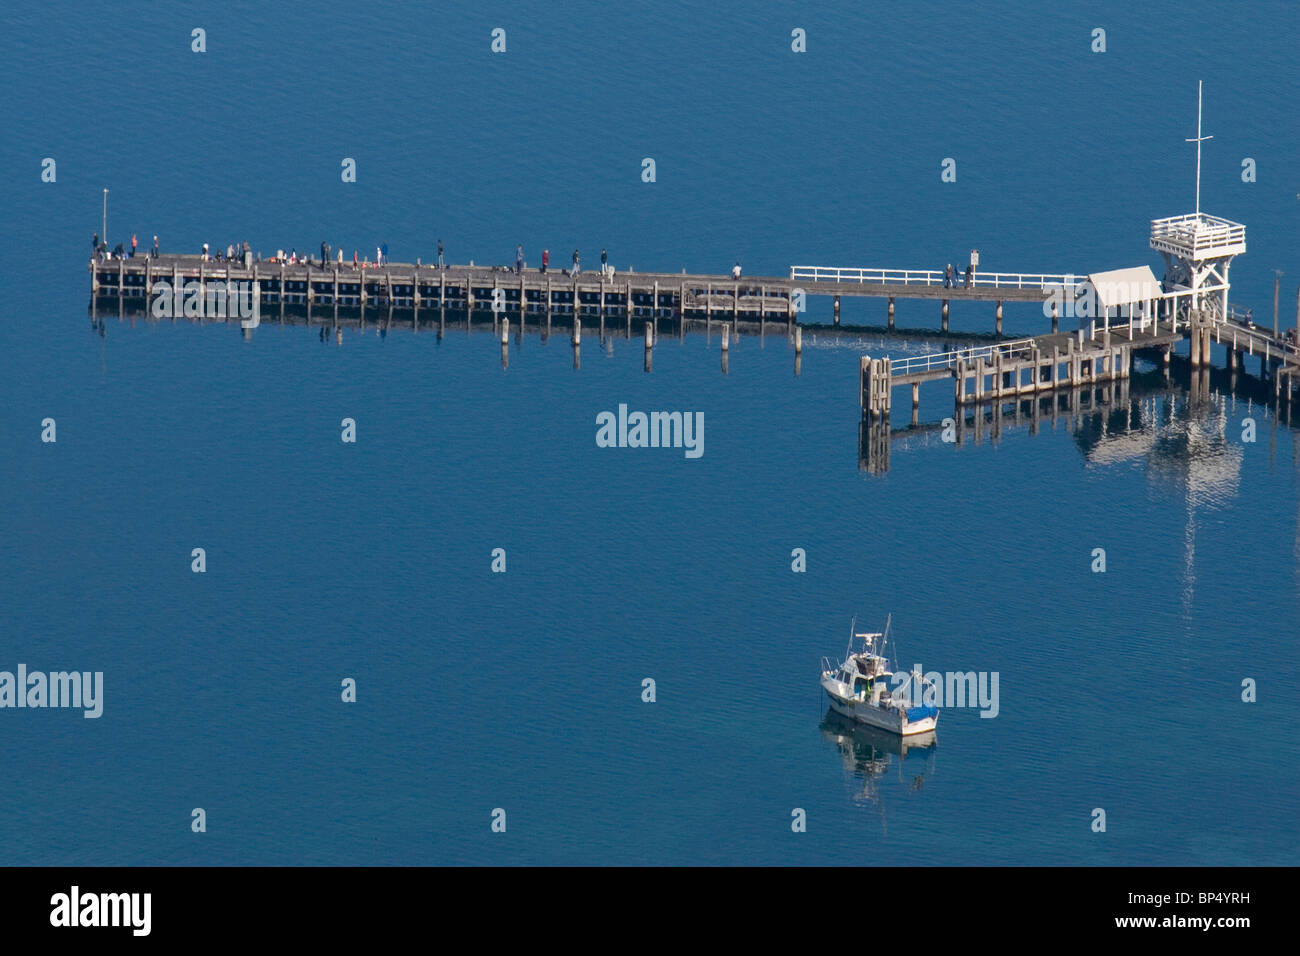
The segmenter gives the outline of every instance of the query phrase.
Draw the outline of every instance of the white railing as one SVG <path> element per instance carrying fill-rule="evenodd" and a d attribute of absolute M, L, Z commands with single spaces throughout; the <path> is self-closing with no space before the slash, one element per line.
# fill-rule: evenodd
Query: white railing
<path fill-rule="evenodd" d="M 1204 214 L 1189 214 L 1151 221 L 1151 242 L 1172 245 L 1185 249 L 1190 249 L 1193 253 L 1208 252 L 1218 248 L 1245 245 L 1245 227 L 1241 224 Z"/>
<path fill-rule="evenodd" d="M 1221 284 L 1203 285 L 1196 289 L 1184 288 L 1175 288 L 1162 293 L 1160 298 L 1172 303 L 1172 311 L 1185 322 L 1187 319 L 1186 315 L 1201 298 L 1210 298 L 1210 293 L 1227 292 L 1228 286 Z M 1224 323 L 1228 317 L 1220 314 L 1216 311 L 1209 314 L 1211 319 L 1215 323 Z"/>
<path fill-rule="evenodd" d="M 1032 338 L 983 346 L 891 360 L 890 367 L 891 377 L 955 368 L 959 363 L 990 360 L 999 355 L 1010 358 L 1032 354 L 1037 342 Z"/>
<path fill-rule="evenodd" d="M 839 283 L 916 285 L 939 287 L 945 284 L 946 273 L 942 270 L 903 270 L 843 267 L 791 266 L 790 280 Z M 983 287 L 1048 290 L 1054 287 L 1074 288 L 1086 277 L 1073 274 L 1038 274 L 983 272 L 974 272 L 971 285 Z M 950 283 L 952 288 L 962 288 L 965 284 L 965 272 L 956 269 Z"/>
<path fill-rule="evenodd" d="M 1070 274 L 1063 275 L 1053 274 L 1033 274 L 976 272 L 973 277 L 973 284 L 986 286 L 1024 288 L 1046 290 L 1057 287 L 1072 289 L 1078 286 L 1087 277 Z"/>
<path fill-rule="evenodd" d="M 945 275 L 944 271 L 926 270 L 900 270 L 861 268 L 806 266 L 792 266 L 790 278 L 816 281 L 867 284 L 910 284 L 929 285 L 942 284 Z"/>

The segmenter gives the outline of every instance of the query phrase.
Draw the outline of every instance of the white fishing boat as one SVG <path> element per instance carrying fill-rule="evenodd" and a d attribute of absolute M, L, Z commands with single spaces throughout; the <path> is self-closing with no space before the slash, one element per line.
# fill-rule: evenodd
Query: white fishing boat
<path fill-rule="evenodd" d="M 927 733 L 935 730 L 939 713 L 938 707 L 920 702 L 923 690 L 928 683 L 919 671 L 913 671 L 900 682 L 890 681 L 894 674 L 886 654 L 889 626 L 888 620 L 883 632 L 858 633 L 851 624 L 849 646 L 844 661 L 834 666 L 823 656 L 821 683 L 835 712 L 854 721 L 904 736 Z M 861 650 L 854 651 L 855 642 L 860 642 Z"/>

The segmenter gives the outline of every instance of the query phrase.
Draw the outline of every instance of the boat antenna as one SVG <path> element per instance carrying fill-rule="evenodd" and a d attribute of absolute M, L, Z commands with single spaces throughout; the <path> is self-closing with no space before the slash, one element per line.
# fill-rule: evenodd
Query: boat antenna
<path fill-rule="evenodd" d="M 882 634 L 882 639 L 880 652 L 880 656 L 888 660 L 886 649 L 892 618 L 892 611 L 887 617 L 886 625 Z"/>
<path fill-rule="evenodd" d="M 856 623 L 856 615 L 851 619 L 850 632 L 844 660 L 847 663 L 852 653 L 852 644 Z"/>

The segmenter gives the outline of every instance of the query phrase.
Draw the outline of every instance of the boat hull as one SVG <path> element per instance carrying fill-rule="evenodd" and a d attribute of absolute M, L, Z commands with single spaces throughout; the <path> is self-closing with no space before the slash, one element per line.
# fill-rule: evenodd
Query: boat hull
<path fill-rule="evenodd" d="M 826 692 L 832 709 L 837 713 L 856 722 L 904 736 L 910 736 L 934 731 L 937 725 L 937 714 L 915 722 L 906 720 L 899 711 L 872 705 L 869 701 L 846 698 L 827 688 Z"/>

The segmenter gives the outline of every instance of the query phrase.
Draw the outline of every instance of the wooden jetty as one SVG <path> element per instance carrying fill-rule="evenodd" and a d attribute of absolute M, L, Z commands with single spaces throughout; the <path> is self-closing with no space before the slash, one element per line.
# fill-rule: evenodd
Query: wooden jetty
<path fill-rule="evenodd" d="M 1042 394 L 1024 395 L 1011 400 L 985 397 L 958 407 L 952 418 L 942 422 L 919 422 L 914 412 L 910 425 L 894 428 L 887 419 L 873 421 L 865 418 L 859 424 L 859 469 L 875 476 L 889 472 L 893 451 L 897 448 L 912 450 L 924 445 L 943 444 L 963 445 L 970 442 L 978 445 L 987 440 L 997 445 L 1005 429 L 1021 427 L 1036 435 L 1043 424 L 1054 430 L 1063 422 L 1068 431 L 1075 432 L 1089 416 L 1125 407 L 1129 399 L 1129 377 L 1106 382 L 1086 383 Z"/>
<path fill-rule="evenodd" d="M 193 255 L 159 255 L 91 261 L 92 299 L 151 299 L 162 282 L 172 289 L 184 283 L 256 282 L 261 306 L 307 305 L 313 307 L 435 309 L 468 313 L 585 315 L 672 315 L 712 319 L 783 319 L 793 328 L 809 297 L 822 296 L 832 299 L 834 324 L 839 324 L 841 298 L 887 298 L 887 326 L 894 329 L 895 299 L 939 299 L 942 331 L 947 331 L 951 300 L 993 301 L 994 332 L 1001 335 L 1004 301 L 1042 303 L 1075 277 L 1013 273 L 974 273 L 970 284 L 948 284 L 939 271 L 792 267 L 788 276 L 734 277 L 696 273 L 509 270 L 501 266 L 391 264 L 375 267 L 355 267 L 350 263 L 289 263 L 282 261 L 220 261 Z"/>
<path fill-rule="evenodd" d="M 1165 319 L 1155 315 L 1136 322 L 1131 314 L 1127 323 L 1092 323 L 1090 328 L 899 359 L 860 357 L 860 403 L 864 420 L 890 417 L 893 387 L 910 385 L 914 410 L 918 407 L 921 384 L 950 377 L 954 383 L 954 406 L 1014 399 L 1063 388 L 1126 379 L 1131 375 L 1134 353 L 1154 352 L 1167 369 L 1177 343 L 1189 341 L 1189 363 L 1193 369 L 1210 366 L 1210 343 L 1225 345 L 1230 369 L 1236 371 L 1248 356 L 1259 356 L 1261 378 L 1272 378 L 1276 396 L 1289 403 L 1293 390 L 1300 385 L 1300 351 L 1293 342 L 1246 322 L 1232 314 L 1219 321 L 1202 312 L 1189 312 L 1183 320 L 1172 308 Z"/>
<path fill-rule="evenodd" d="M 861 403 L 864 419 L 888 417 L 892 407 L 892 388 L 898 385 L 911 386 L 914 407 L 918 406 L 920 384 L 937 379 L 953 378 L 955 405 L 1018 397 L 1045 391 L 1125 378 L 1130 374 L 1132 350 L 1172 345 L 1181 339 L 1176 318 L 1165 324 L 1147 322 L 1144 328 L 1120 327 L 1085 336 L 1084 330 L 1016 340 L 901 359 L 861 357 Z"/>
<path fill-rule="evenodd" d="M 1244 225 L 1200 212 L 1195 213 L 1150 221 L 1149 245 L 1165 259 L 1165 278 L 1158 282 L 1147 265 L 1090 274 L 1075 284 L 1056 284 L 1052 305 L 1052 334 L 972 349 L 901 358 L 863 356 L 860 365 L 860 403 L 864 419 L 889 418 L 894 386 L 911 386 L 913 409 L 918 405 L 920 385 L 935 378 L 952 377 L 957 408 L 968 402 L 995 401 L 1088 383 L 1128 378 L 1135 352 L 1156 351 L 1167 369 L 1174 347 L 1186 339 L 1192 369 L 1210 366 L 1212 343 L 1225 346 L 1229 364 L 1234 370 L 1245 356 L 1261 356 L 1261 377 L 1272 377 L 1276 397 L 1289 403 L 1300 380 L 1300 353 L 1296 332 L 1279 333 L 1275 287 L 1273 331 L 1258 327 L 1229 304 L 1229 271 L 1233 259 L 1247 250 Z M 1073 333 L 1059 333 L 1058 309 L 1080 317 L 1080 327 Z M 1300 325 L 1300 294 L 1297 290 L 1297 321 Z"/>
<path fill-rule="evenodd" d="M 620 316 L 630 339 L 634 315 L 647 320 L 647 366 L 661 315 L 677 317 L 683 335 L 689 319 L 722 323 L 724 347 L 743 320 L 757 325 L 761 335 L 768 321 L 785 322 L 797 356 L 803 347 L 799 318 L 810 296 L 831 297 L 837 326 L 842 296 L 888 298 L 888 329 L 894 329 L 895 298 L 939 299 L 941 331 L 948 332 L 949 302 L 956 299 L 994 301 L 994 332 L 1001 337 L 1004 301 L 1039 303 L 1046 320 L 1050 301 L 1050 334 L 900 359 L 861 357 L 860 406 L 865 419 L 889 418 L 894 386 L 911 386 L 913 409 L 918 406 L 920 385 L 934 379 L 953 378 L 955 404 L 1000 400 L 1130 376 L 1134 352 L 1158 350 L 1167 366 L 1175 345 L 1187 339 L 1192 366 L 1209 365 L 1211 342 L 1224 345 L 1234 370 L 1245 356 L 1260 356 L 1262 376 L 1271 376 L 1277 396 L 1288 402 L 1300 382 L 1300 354 L 1291 338 L 1259 328 L 1227 306 L 1227 262 L 1244 248 L 1244 226 L 1200 214 L 1152 222 L 1152 246 L 1171 259 L 1171 274 L 1183 278 L 1169 291 L 1148 291 L 1102 307 L 1086 329 L 1060 332 L 1061 306 L 1104 276 L 1150 271 L 1144 268 L 1090 276 L 978 272 L 953 284 L 936 270 L 857 269 L 794 265 L 787 276 L 734 277 L 699 273 L 519 271 L 493 266 L 388 263 L 369 267 L 336 262 L 220 261 L 190 254 L 94 259 L 90 262 L 92 313 L 102 300 L 115 301 L 122 316 L 128 302 L 146 304 L 165 289 L 197 288 L 201 300 L 210 283 L 249 283 L 260 309 L 278 310 L 281 323 L 296 309 L 306 309 L 307 324 L 313 324 L 313 309 L 338 329 L 356 312 L 363 327 L 367 311 L 411 310 L 411 328 L 419 329 L 421 311 L 464 315 L 469 326 L 476 314 L 491 313 L 494 325 L 515 315 L 521 334 L 531 317 L 547 333 L 553 316 L 566 316 L 579 345 L 582 317 L 595 314 L 603 341 L 607 316 Z"/>

